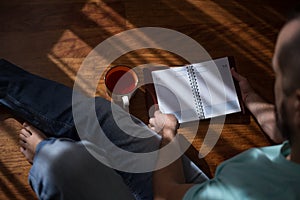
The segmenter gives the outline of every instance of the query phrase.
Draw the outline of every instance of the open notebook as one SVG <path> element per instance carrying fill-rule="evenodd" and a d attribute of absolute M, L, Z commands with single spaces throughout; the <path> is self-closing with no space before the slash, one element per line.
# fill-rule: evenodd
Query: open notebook
<path fill-rule="evenodd" d="M 242 111 L 241 110 L 234 84 L 230 71 L 229 59 L 226 57 L 215 60 L 179 67 L 173 67 L 168 69 L 155 71 L 152 72 L 152 76 L 158 103 L 160 109 L 163 113 L 174 114 L 180 123 L 204 119 L 205 119 L 219 116 Z"/>

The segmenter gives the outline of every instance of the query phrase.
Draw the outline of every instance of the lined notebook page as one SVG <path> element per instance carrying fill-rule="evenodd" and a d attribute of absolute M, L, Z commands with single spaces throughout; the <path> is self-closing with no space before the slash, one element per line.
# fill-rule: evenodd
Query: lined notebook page
<path fill-rule="evenodd" d="M 206 118 L 210 118 L 222 115 L 227 114 L 233 113 L 241 111 L 236 91 L 230 70 L 229 62 L 227 58 L 221 58 L 213 61 L 203 62 L 204 63 L 193 64 L 194 69 L 199 90 L 199 94 L 201 98 L 203 106 L 203 111 Z"/>
<path fill-rule="evenodd" d="M 153 81 L 154 83 L 157 96 L 157 100 L 159 105 L 160 110 L 164 113 L 169 114 L 174 114 L 180 123 L 189 121 L 193 121 L 198 119 L 198 115 L 195 108 L 194 99 L 192 91 L 190 85 L 189 77 L 187 73 L 186 67 L 175 67 L 170 69 L 155 71 L 152 72 Z"/>

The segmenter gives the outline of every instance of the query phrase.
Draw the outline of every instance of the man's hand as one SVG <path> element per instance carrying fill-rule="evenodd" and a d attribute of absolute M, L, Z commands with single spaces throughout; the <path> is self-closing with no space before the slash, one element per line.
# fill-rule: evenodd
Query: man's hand
<path fill-rule="evenodd" d="M 156 132 L 161 135 L 164 139 L 168 139 L 172 140 L 172 138 L 174 138 L 177 132 L 178 126 L 178 122 L 175 116 L 170 114 L 164 114 L 159 111 L 155 111 L 154 116 L 153 118 L 150 118 L 149 123 L 149 127 Z"/>
<path fill-rule="evenodd" d="M 250 94 L 255 93 L 254 89 L 251 86 L 247 79 L 243 76 L 238 73 L 232 68 L 231 69 L 231 73 L 232 75 L 238 82 L 241 90 L 242 98 L 245 104 L 247 99 L 247 98 Z"/>
<path fill-rule="evenodd" d="M 185 179 L 183 171 L 182 161 L 180 157 L 172 163 L 165 167 L 161 169 L 157 170 L 153 172 L 153 187 L 154 199 L 177 200 L 182 199 L 184 195 L 190 187 L 194 186 L 190 184 L 185 184 Z M 149 120 L 149 127 L 156 132 L 162 136 L 161 142 L 160 146 L 162 147 L 168 144 L 170 149 L 172 148 L 171 152 L 180 151 L 180 146 L 177 140 L 174 139 L 177 133 L 178 126 L 178 122 L 175 116 L 170 114 L 164 114 L 159 111 L 154 112 L 154 117 Z M 163 161 L 166 155 L 161 154 L 161 151 L 159 154 L 158 163 Z"/>
<path fill-rule="evenodd" d="M 274 105 L 267 102 L 260 96 L 255 92 L 246 78 L 239 74 L 233 69 L 231 69 L 232 76 L 239 82 L 243 100 L 245 104 L 249 110 L 254 116 L 265 133 L 276 143 L 280 143 L 284 141 L 284 139 L 278 129 L 276 125 L 275 109 Z"/>

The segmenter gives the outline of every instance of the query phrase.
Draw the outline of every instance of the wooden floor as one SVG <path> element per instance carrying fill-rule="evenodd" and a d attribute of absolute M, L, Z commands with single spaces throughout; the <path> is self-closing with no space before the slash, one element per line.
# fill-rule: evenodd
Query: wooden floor
<path fill-rule="evenodd" d="M 180 32 L 192 38 L 202 45 L 213 58 L 231 55 L 235 57 L 238 71 L 248 77 L 254 88 L 268 101 L 273 102 L 273 89 L 274 75 L 270 66 L 276 37 L 285 20 L 285 15 L 296 1 L 291 0 L 281 1 L 268 0 L 264 1 L 212 0 L 50 0 L 11 0 L 0 2 L 0 57 L 4 58 L 35 74 L 51 79 L 72 87 L 76 74 L 83 60 L 93 48 L 109 37 L 126 30 L 138 27 L 160 27 L 169 28 Z M 35 199 L 35 195 L 32 191 L 27 181 L 27 176 L 30 166 L 19 152 L 17 136 L 20 125 L 16 120 L 6 115 L 7 111 L 1 108 L 0 120 L 0 199 Z M 205 159 L 213 173 L 220 162 L 235 155 L 240 152 L 252 147 L 264 146 L 270 144 L 251 116 L 249 124 L 241 123 L 225 124 L 220 139 L 213 149 Z M 169 65 L 179 65 L 185 63 L 182 59 L 163 51 L 142 50 L 129 53 L 117 59 L 114 63 L 126 64 L 134 67 L 140 65 L 154 62 Z M 142 99 L 132 105 L 132 112 L 146 121 L 145 104 Z M 195 149 L 199 150 L 205 134 L 205 127 L 201 127 L 196 138 L 193 142 Z M 97 95 L 105 96 L 103 84 L 101 79 Z M 135 98 L 143 95 L 142 89 Z M 108 67 L 102 66 L 104 70 Z"/>

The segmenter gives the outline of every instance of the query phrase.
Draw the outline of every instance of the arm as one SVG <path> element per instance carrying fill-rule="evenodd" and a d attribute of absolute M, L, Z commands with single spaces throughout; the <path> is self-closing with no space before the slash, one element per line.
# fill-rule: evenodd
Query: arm
<path fill-rule="evenodd" d="M 241 90 L 243 102 L 249 110 L 254 116 L 263 130 L 274 142 L 279 143 L 283 142 L 283 138 L 280 133 L 276 126 L 275 107 L 274 105 L 267 102 L 255 92 L 249 83 L 247 79 L 239 74 L 233 69 L 231 69 L 231 72 L 233 76 L 238 82 Z"/>
<path fill-rule="evenodd" d="M 189 188 L 193 186 L 192 184 L 185 184 L 185 177 L 184 177 L 182 164 L 181 157 L 168 166 L 159 170 L 155 171 L 153 174 L 153 181 L 154 199 L 172 199 L 170 200 L 182 199 L 184 195 Z M 180 145 L 174 140 L 173 140 L 177 132 L 178 123 L 176 118 L 172 115 L 167 115 L 160 112 L 156 111 L 153 118 L 149 119 L 149 124 L 150 128 L 159 133 L 162 137 L 161 143 L 161 147 L 162 147 L 168 144 L 172 145 L 172 148 L 176 151 L 180 150 Z M 158 159 L 163 159 L 163 157 L 160 153 Z"/>

